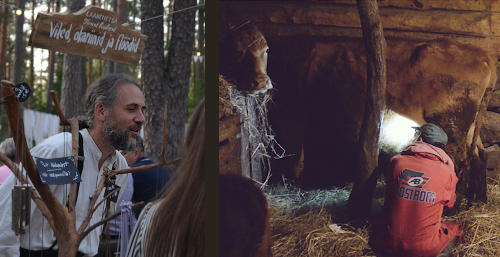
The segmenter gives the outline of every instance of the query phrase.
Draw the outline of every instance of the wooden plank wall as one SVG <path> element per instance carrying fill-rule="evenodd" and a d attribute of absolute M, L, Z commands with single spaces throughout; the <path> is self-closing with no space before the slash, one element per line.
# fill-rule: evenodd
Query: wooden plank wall
<path fill-rule="evenodd" d="M 414 40 L 428 40 L 443 36 L 455 38 L 458 42 L 471 44 L 500 53 L 500 0 L 439 0 L 379 0 L 380 14 L 384 30 L 384 35 L 388 38 L 402 38 Z M 361 37 L 360 21 L 355 0 L 336 0 L 278 1 L 220 1 L 220 15 L 235 17 L 240 20 L 253 20 L 266 35 L 275 36 L 294 36 L 301 35 L 331 37 Z"/>

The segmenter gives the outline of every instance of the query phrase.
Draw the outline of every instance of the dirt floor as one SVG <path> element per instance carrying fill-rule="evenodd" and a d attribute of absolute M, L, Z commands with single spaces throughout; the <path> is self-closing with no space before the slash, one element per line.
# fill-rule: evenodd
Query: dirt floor
<path fill-rule="evenodd" d="M 291 186 L 268 187 L 264 189 L 267 196 L 271 212 L 270 222 L 272 233 L 274 256 L 292 257 L 297 256 L 375 256 L 374 252 L 368 243 L 371 226 L 368 222 L 352 226 L 345 222 L 348 220 L 347 210 L 345 206 L 350 192 L 350 188 L 337 188 L 330 190 L 315 190 L 306 192 Z M 463 236 L 461 244 L 453 250 L 453 256 L 500 256 L 500 180 L 488 179 L 488 200 L 486 204 L 476 203 L 466 210 L 446 219 L 459 221 L 463 229 Z M 383 183 L 378 183 L 375 195 L 379 201 L 383 195 Z M 377 208 L 377 203 L 373 203 L 374 208 Z"/>

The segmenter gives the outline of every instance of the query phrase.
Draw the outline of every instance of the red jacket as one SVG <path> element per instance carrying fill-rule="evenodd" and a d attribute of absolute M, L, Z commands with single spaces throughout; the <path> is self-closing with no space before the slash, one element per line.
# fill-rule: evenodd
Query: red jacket
<path fill-rule="evenodd" d="M 413 256 L 417 257 L 424 256 L 435 256 L 441 252 L 451 239 L 461 235 L 459 224 L 452 222 L 441 222 L 444 206 L 453 207 L 456 198 L 455 191 L 456 184 L 458 180 L 455 174 L 452 160 L 442 149 L 423 142 L 417 141 L 401 153 L 390 160 L 390 167 L 386 176 L 386 192 L 384 210 L 384 235 L 379 239 L 381 245 L 387 250 L 392 251 L 394 256 Z"/>

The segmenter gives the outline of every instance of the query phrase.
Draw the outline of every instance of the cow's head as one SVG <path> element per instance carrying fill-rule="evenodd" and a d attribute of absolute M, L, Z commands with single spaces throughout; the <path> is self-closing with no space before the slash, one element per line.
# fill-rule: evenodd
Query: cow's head
<path fill-rule="evenodd" d="M 229 29 L 222 38 L 219 51 L 220 55 L 220 73 L 228 80 L 234 83 L 239 90 L 248 92 L 251 94 L 256 94 L 263 93 L 272 88 L 271 80 L 267 74 L 267 58 L 268 46 L 263 34 L 253 25 L 248 21 L 236 26 L 229 26 Z"/>

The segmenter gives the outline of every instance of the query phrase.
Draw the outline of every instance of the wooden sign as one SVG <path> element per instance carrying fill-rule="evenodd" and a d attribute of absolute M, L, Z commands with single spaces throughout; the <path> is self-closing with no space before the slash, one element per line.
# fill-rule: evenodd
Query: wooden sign
<path fill-rule="evenodd" d="M 31 33 L 29 44 L 35 47 L 49 49 L 75 55 L 101 59 L 122 63 L 135 65 L 139 62 L 142 51 L 145 45 L 146 36 L 123 25 L 118 24 L 118 18 L 116 13 L 93 6 L 87 6 L 75 13 L 66 12 L 64 13 L 39 13 L 36 19 L 33 32 Z"/>
<path fill-rule="evenodd" d="M 77 183 L 81 181 L 80 176 L 73 157 L 69 156 L 70 157 L 54 158 L 52 159 L 36 158 L 36 164 L 39 172 L 39 176 L 43 184 L 68 184 Z"/>

